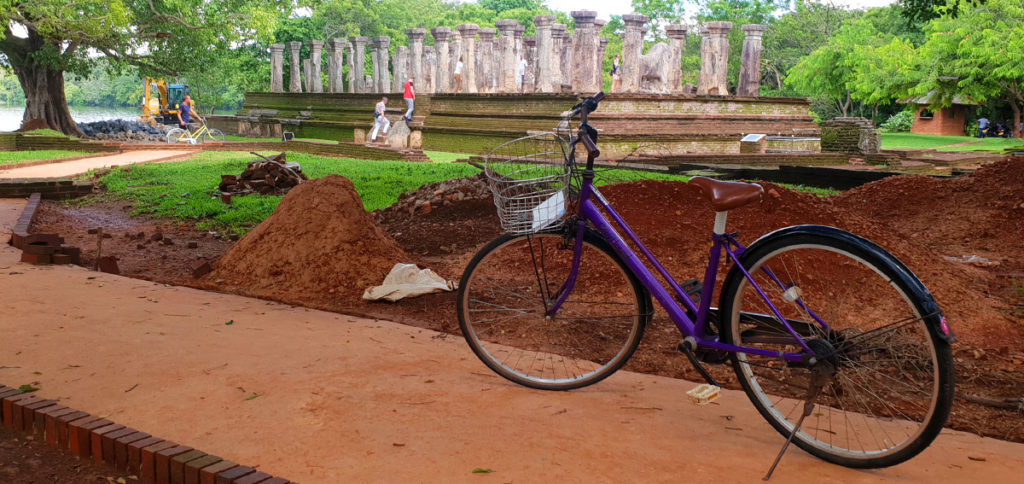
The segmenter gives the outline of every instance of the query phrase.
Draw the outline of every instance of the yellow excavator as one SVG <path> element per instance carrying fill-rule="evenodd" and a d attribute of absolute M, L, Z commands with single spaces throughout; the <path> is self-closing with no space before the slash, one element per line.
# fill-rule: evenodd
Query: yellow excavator
<path fill-rule="evenodd" d="M 189 86 L 182 84 L 167 84 L 163 78 L 156 78 L 146 77 L 144 85 L 144 97 L 141 114 L 139 121 L 150 125 L 165 124 L 176 124 L 180 104 L 184 99 L 185 95 L 189 94 Z"/>

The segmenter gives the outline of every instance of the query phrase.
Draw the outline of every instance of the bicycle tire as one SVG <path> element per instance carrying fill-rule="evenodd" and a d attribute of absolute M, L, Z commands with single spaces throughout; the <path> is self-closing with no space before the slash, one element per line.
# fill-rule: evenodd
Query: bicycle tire
<path fill-rule="evenodd" d="M 458 294 L 458 319 L 464 337 L 475 354 L 492 370 L 511 381 L 528 387 L 547 390 L 569 390 L 597 383 L 621 368 L 636 351 L 651 313 L 650 295 L 605 242 L 595 235 L 588 234 L 584 240 L 581 265 L 573 292 L 553 318 L 545 318 L 545 294 L 549 301 L 568 276 L 573 252 L 572 246 L 566 246 L 560 232 L 528 235 L 502 235 L 476 253 L 463 275 Z"/>
<path fill-rule="evenodd" d="M 812 349 L 825 347 L 838 370 L 814 400 L 815 407 L 793 440 L 801 448 L 826 461 L 852 468 L 882 468 L 904 462 L 924 450 L 936 437 L 947 420 L 953 400 L 954 372 L 948 329 L 935 301 L 921 282 L 899 260 L 872 242 L 832 227 L 802 226 L 780 230 L 752 244 L 743 254 L 740 261 L 776 307 L 806 341 Z M 734 352 L 731 363 L 744 390 L 762 416 L 781 434 L 788 437 L 801 413 L 808 393 L 809 373 L 805 365 L 785 363 L 778 359 Z M 767 305 L 736 266 L 726 278 L 721 298 L 723 342 L 787 352 L 799 351 L 796 341 L 780 324 Z M 813 323 L 815 314 L 828 323 L 828 330 Z M 765 271 L 767 267 L 777 277 L 774 282 Z"/>
<path fill-rule="evenodd" d="M 171 144 L 175 144 L 189 142 L 191 141 L 189 134 L 185 129 L 179 128 L 173 128 L 167 132 L 166 139 L 167 143 Z"/>
<path fill-rule="evenodd" d="M 221 131 L 217 129 L 209 129 L 200 136 L 199 141 L 200 143 L 211 142 L 224 142 L 226 138 L 225 134 Z"/>

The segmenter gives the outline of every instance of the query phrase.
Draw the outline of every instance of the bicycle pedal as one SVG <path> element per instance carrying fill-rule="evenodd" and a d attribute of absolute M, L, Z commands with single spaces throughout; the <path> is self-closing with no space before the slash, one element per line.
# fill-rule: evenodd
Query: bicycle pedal
<path fill-rule="evenodd" d="M 697 296 L 698 300 L 703 288 L 703 285 L 699 279 L 694 278 L 683 282 L 681 285 L 681 287 L 686 294 L 691 297 Z"/>

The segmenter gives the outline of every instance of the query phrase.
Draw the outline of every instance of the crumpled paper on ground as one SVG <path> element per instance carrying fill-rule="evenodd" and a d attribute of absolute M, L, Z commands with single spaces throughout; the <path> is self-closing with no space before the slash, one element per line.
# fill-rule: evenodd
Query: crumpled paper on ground
<path fill-rule="evenodd" d="M 362 299 L 367 300 L 385 300 L 393 302 L 406 298 L 442 291 L 452 291 L 458 288 L 458 282 L 445 280 L 429 269 L 420 269 L 414 264 L 396 263 L 384 280 L 382 285 L 370 287 L 365 290 Z"/>

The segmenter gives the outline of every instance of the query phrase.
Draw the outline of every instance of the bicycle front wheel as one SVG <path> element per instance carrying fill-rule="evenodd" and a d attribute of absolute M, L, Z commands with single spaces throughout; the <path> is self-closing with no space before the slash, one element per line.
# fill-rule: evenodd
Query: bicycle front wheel
<path fill-rule="evenodd" d="M 583 244 L 580 269 L 567 299 L 553 315 L 547 315 L 569 278 L 574 250 L 559 234 L 512 235 L 506 234 L 493 241 L 479 252 L 469 264 L 461 280 L 458 297 L 458 316 L 461 330 L 473 351 L 488 367 L 509 380 L 529 387 L 548 390 L 568 390 L 593 384 L 609 376 L 623 366 L 637 348 L 650 314 L 650 297 L 617 256 L 601 240 L 588 236 Z"/>
<path fill-rule="evenodd" d="M 202 134 L 199 139 L 199 143 L 214 142 L 224 142 L 226 138 L 225 134 L 221 131 L 217 129 L 209 129 Z"/>
<path fill-rule="evenodd" d="M 948 417 L 953 397 L 954 377 L 950 344 L 939 335 L 941 314 L 923 285 L 897 260 L 875 244 L 834 228 L 811 226 L 754 243 L 744 254 L 740 261 L 777 310 L 816 354 L 823 355 L 837 370 L 814 399 L 814 408 L 793 440 L 800 447 L 824 460 L 849 467 L 870 468 L 892 466 L 917 455 L 935 439 Z M 778 358 L 735 353 L 732 362 L 741 385 L 760 413 L 787 438 L 803 412 L 811 374 L 806 363 L 787 363 Z M 800 352 L 802 348 L 747 278 L 735 268 L 725 282 L 722 299 L 723 340 L 740 345 L 779 352 Z"/>
<path fill-rule="evenodd" d="M 173 128 L 167 132 L 166 137 L 166 141 L 171 144 L 182 143 L 189 143 L 190 141 L 189 133 L 185 129 L 179 128 Z"/>

